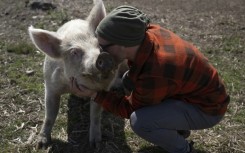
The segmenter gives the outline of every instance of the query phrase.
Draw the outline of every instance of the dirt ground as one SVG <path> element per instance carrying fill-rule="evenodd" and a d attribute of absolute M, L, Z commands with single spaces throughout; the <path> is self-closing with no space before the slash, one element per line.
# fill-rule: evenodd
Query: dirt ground
<path fill-rule="evenodd" d="M 142 10 L 150 16 L 153 23 L 156 23 L 174 31 L 186 39 L 190 40 L 194 43 L 201 47 L 212 45 L 210 41 L 203 42 L 203 37 L 214 36 L 232 35 L 237 32 L 242 34 L 244 30 L 244 7 L 245 2 L 242 0 L 234 0 L 232 1 L 226 0 L 154 0 L 150 1 L 146 0 L 137 0 L 133 1 L 129 0 L 122 1 L 116 0 L 111 1 L 109 0 L 104 1 L 108 12 L 118 5 L 132 5 Z M 75 0 L 71 1 L 55 0 L 27 0 L 23 1 L 5 0 L 0 1 L 1 12 L 0 17 L 1 18 L 0 33 L 0 37 L 2 41 L 12 42 L 24 40 L 23 41 L 29 40 L 27 33 L 27 27 L 31 25 L 37 25 L 46 29 L 55 30 L 62 24 L 68 20 L 74 18 L 85 18 L 92 6 L 92 0 Z M 52 8 L 46 8 L 47 10 L 41 7 L 34 8 L 30 5 L 37 1 L 51 3 L 60 11 L 60 16 L 56 17 L 57 14 L 52 14 Z M 41 23 L 42 21 L 42 25 L 38 25 Z M 47 16 L 51 15 L 51 17 Z"/>
<path fill-rule="evenodd" d="M 245 0 L 133 0 L 103 0 L 108 12 L 117 6 L 126 4 L 136 6 L 151 17 L 151 21 L 173 31 L 186 40 L 190 41 L 194 44 L 208 57 L 212 64 L 216 67 L 226 83 L 227 89 L 232 99 L 227 115 L 221 124 L 211 129 L 199 131 L 194 131 L 191 137 L 196 143 L 199 152 L 206 153 L 240 153 L 245 152 L 245 111 L 244 107 L 245 91 L 245 4 Z M 0 0 L 0 7 L 0 122 L 0 152 L 35 152 L 39 152 L 34 148 L 36 136 L 41 125 L 44 111 L 43 98 L 42 61 L 44 56 L 38 52 L 30 42 L 27 30 L 30 25 L 48 30 L 55 30 L 64 23 L 71 19 L 78 18 L 85 18 L 92 7 L 92 0 L 74 0 L 70 1 L 60 0 Z M 127 153 L 135 152 L 142 153 L 153 153 L 164 152 L 161 149 L 149 143 L 134 135 L 129 126 L 128 120 L 124 120 L 113 116 L 107 113 L 103 113 L 103 126 L 104 140 L 102 146 L 97 150 L 90 149 L 87 143 L 88 117 L 88 102 L 80 103 L 76 97 L 71 97 L 67 96 L 62 102 L 60 113 L 53 135 L 55 138 L 54 145 L 44 152 L 75 152 L 77 149 L 85 153 L 91 152 L 110 153 L 116 152 Z M 82 116 L 77 120 L 73 120 L 74 116 Z M 78 133 L 71 132 L 81 130 Z"/>

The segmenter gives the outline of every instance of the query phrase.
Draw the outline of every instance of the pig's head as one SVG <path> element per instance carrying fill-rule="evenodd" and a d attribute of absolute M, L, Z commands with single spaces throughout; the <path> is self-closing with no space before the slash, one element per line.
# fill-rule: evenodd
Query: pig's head
<path fill-rule="evenodd" d="M 106 14 L 104 6 L 101 0 L 94 6 L 86 20 L 72 20 L 68 22 L 59 28 L 57 32 L 53 32 L 41 29 L 36 29 L 31 26 L 29 29 L 29 33 L 32 41 L 38 49 L 45 53 L 51 60 L 58 60 L 62 61 L 64 70 L 64 74 L 67 79 L 72 77 L 76 78 L 78 86 L 84 86 L 90 89 L 98 90 L 107 89 L 112 81 L 116 74 L 117 65 L 112 58 L 108 53 L 100 52 L 100 49 L 97 38 L 95 36 L 95 30 L 100 21 L 104 18 Z"/>

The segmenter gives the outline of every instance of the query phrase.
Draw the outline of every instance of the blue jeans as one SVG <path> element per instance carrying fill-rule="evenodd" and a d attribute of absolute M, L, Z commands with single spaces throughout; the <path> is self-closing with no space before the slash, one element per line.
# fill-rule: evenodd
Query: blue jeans
<path fill-rule="evenodd" d="M 177 133 L 177 130 L 196 130 L 209 128 L 219 123 L 223 116 L 211 116 L 204 113 L 197 107 L 193 105 L 180 101 L 172 99 L 168 99 L 159 104 L 146 107 L 137 110 L 131 114 L 130 121 L 132 129 L 135 133 L 144 139 L 150 142 L 163 148 L 167 151 L 171 153 L 185 153 L 189 152 L 189 145 L 188 141 L 183 138 L 182 136 Z"/>

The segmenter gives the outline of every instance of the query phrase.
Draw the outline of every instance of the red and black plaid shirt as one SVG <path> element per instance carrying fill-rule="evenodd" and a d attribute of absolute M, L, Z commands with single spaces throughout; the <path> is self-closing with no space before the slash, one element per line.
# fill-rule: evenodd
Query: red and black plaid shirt
<path fill-rule="evenodd" d="M 204 112 L 211 115 L 222 115 L 226 112 L 229 101 L 229 97 L 226 92 L 223 82 L 219 77 L 216 69 L 213 67 L 199 50 L 191 44 L 185 41 L 172 32 L 160 27 L 156 25 L 151 25 L 147 31 L 145 39 L 137 53 L 135 60 L 128 65 L 130 66 L 129 77 L 133 83 L 135 88 L 132 92 L 130 96 L 119 97 L 115 93 L 111 92 L 102 91 L 97 94 L 95 101 L 103 106 L 104 109 L 125 118 L 129 118 L 132 112 L 143 107 L 160 103 L 165 99 L 176 99 L 196 105 Z"/>

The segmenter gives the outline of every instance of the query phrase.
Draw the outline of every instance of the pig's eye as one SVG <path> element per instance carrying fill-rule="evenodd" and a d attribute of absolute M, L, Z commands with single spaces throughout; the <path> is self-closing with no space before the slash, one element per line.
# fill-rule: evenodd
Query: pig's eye
<path fill-rule="evenodd" d="M 82 54 L 81 50 L 80 50 L 76 48 L 72 48 L 70 51 L 70 54 L 73 56 L 81 56 Z"/>

